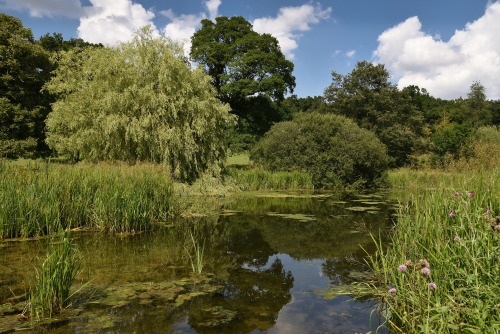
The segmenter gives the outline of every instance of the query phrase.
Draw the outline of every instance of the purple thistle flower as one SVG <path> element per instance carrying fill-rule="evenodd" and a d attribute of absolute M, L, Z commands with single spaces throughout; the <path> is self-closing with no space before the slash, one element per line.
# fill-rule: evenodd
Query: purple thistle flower
<path fill-rule="evenodd" d="M 426 268 L 429 268 L 430 266 L 427 260 L 426 259 L 422 259 L 419 261 L 422 266 Z"/>
<path fill-rule="evenodd" d="M 461 239 L 461 238 L 457 236 L 453 239 L 455 243 L 460 243 Z"/>
<path fill-rule="evenodd" d="M 454 196 L 459 196 L 459 193 L 457 192 L 455 192 Z"/>
<path fill-rule="evenodd" d="M 468 193 L 470 194 L 469 195 L 472 197 L 476 196 L 474 195 L 476 194 L 472 191 Z"/>
<path fill-rule="evenodd" d="M 428 284 L 431 289 L 436 289 L 437 287 L 437 285 L 435 283 L 431 282 Z"/>
<path fill-rule="evenodd" d="M 395 288 L 391 288 L 391 290 L 390 288 L 388 292 L 392 294 L 395 294 L 397 290 Z"/>
<path fill-rule="evenodd" d="M 429 268 L 425 267 L 421 270 L 421 273 L 425 276 L 429 276 L 431 271 L 430 270 Z"/>
<path fill-rule="evenodd" d="M 454 210 L 452 210 L 449 215 L 449 217 L 453 217 L 454 215 Z"/>
<path fill-rule="evenodd" d="M 398 271 L 403 272 L 405 272 L 407 270 L 407 266 L 403 265 L 401 265 L 398 267 Z"/>
<path fill-rule="evenodd" d="M 491 210 L 489 209 L 487 209 L 487 214 L 491 214 Z"/>
<path fill-rule="evenodd" d="M 406 266 L 409 267 L 413 266 L 413 262 L 411 260 L 407 260 L 409 261 L 406 261 Z"/>

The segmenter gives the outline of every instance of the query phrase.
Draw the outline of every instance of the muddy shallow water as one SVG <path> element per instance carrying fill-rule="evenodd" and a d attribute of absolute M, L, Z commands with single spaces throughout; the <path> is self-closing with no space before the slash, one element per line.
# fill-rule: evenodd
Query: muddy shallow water
<path fill-rule="evenodd" d="M 370 233 L 385 235 L 392 225 L 395 210 L 386 193 L 346 193 L 337 194 L 239 194 L 223 200 L 218 215 L 183 219 L 148 232 L 132 235 L 109 234 L 94 232 L 73 232 L 72 236 L 82 256 L 82 272 L 74 286 L 71 305 L 52 321 L 35 325 L 35 332 L 68 333 L 137 333 L 363 333 L 376 330 L 381 321 L 376 310 L 378 301 L 365 297 L 356 299 L 335 292 L 351 283 L 371 279 L 364 261 L 365 251 L 373 252 L 374 248 Z M 0 333 L 23 329 L 32 332 L 30 324 L 18 315 L 26 303 L 23 297 L 38 262 L 36 256 L 43 256 L 44 240 L 26 242 L 4 241 L 0 243 Z"/>

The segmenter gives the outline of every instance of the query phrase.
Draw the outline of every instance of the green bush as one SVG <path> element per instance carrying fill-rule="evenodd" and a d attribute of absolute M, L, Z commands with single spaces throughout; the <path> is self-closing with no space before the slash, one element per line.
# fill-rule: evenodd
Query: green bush
<path fill-rule="evenodd" d="M 315 187 L 320 188 L 345 187 L 345 186 L 360 187 L 381 186 L 385 177 L 389 159 L 384 146 L 373 132 L 361 128 L 352 121 L 342 116 L 330 114 L 315 113 L 299 113 L 290 121 L 275 124 L 258 144 L 252 152 L 252 160 L 261 163 L 272 170 L 299 171 L 304 171 L 310 174 Z"/>

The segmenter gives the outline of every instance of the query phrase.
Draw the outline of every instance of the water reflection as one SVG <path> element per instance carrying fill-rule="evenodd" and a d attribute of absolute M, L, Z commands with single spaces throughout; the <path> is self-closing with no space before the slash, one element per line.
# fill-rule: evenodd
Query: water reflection
<path fill-rule="evenodd" d="M 392 204 L 384 202 L 385 193 L 369 194 L 345 193 L 336 195 L 326 194 L 318 196 L 244 194 L 222 204 L 224 214 L 179 221 L 173 226 L 133 236 L 97 234 L 73 234 L 84 259 L 82 267 L 87 268 L 92 282 L 75 299 L 73 307 L 62 316 L 64 321 L 42 327 L 51 332 L 127 332 L 245 333 L 364 332 L 376 329 L 378 322 L 370 322 L 370 315 L 375 303 L 369 299 L 354 299 L 343 295 L 330 300 L 315 292 L 366 279 L 365 253 L 359 246 L 370 252 L 374 249 L 369 233 L 384 233 L 391 225 Z M 5 304 L 12 294 L 22 295 L 31 269 L 30 261 L 41 249 L 37 242 L 19 243 L 2 243 L 0 262 L 0 304 Z M 192 272 L 194 244 L 202 248 L 203 271 L 201 275 Z M 0 313 L 0 332 L 8 329 L 5 320 L 12 316 L 3 307 Z M 80 285 L 90 278 L 82 274 Z"/>

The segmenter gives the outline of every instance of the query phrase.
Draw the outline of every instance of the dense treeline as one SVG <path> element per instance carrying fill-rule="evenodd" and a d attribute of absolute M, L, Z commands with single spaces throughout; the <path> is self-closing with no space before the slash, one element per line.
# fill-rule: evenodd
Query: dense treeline
<path fill-rule="evenodd" d="M 113 47 L 91 44 L 79 39 L 64 40 L 60 33 L 46 34 L 35 40 L 29 28 L 24 27 L 19 19 L 0 13 L 0 156 L 9 158 L 65 155 L 72 159 L 146 161 L 167 164 L 174 173 L 183 179 L 193 179 L 222 162 L 227 148 L 234 152 L 251 151 L 263 137 L 276 124 L 294 120 L 303 113 L 343 115 L 344 125 L 356 132 L 358 127 L 373 133 L 386 149 L 388 167 L 413 166 L 441 166 L 458 159 L 466 159 L 473 155 L 476 143 L 496 143 L 499 136 L 500 101 L 487 101 L 484 86 L 479 82 L 471 83 L 469 94 L 464 98 L 445 100 L 433 97 L 422 87 L 410 86 L 401 89 L 390 81 L 390 75 L 383 65 L 360 61 L 350 73 L 343 75 L 332 71 L 332 83 L 325 88 L 323 96 L 300 98 L 292 94 L 295 87 L 292 62 L 285 58 L 276 39 L 268 34 L 258 34 L 244 17 L 219 17 L 212 21 L 204 19 L 201 27 L 192 37 L 191 59 L 187 59 L 178 46 L 166 38 L 156 38 L 139 31 L 134 41 Z M 322 127 L 325 119 L 316 115 L 311 131 Z M 260 161 L 267 166 L 275 166 L 273 162 L 260 155 Z M 295 164 L 279 168 L 308 170 Z M 316 185 L 329 184 L 326 179 Z M 189 60 L 196 62 L 197 70 Z"/>

